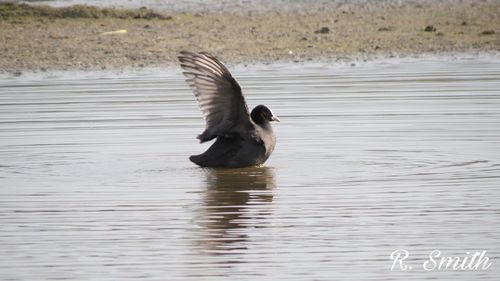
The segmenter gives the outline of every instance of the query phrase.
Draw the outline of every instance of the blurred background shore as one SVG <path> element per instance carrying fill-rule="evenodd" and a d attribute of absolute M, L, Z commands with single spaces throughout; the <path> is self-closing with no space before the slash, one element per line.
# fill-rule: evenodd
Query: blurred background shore
<path fill-rule="evenodd" d="M 263 1 L 259 0 L 237 1 L 154 1 L 150 0 L 124 1 L 0 1 L 0 72 L 18 73 L 23 71 L 74 70 L 112 69 L 168 66 L 176 63 L 176 55 L 182 49 L 210 51 L 230 63 L 255 63 L 325 61 L 344 61 L 432 54 L 489 53 L 497 54 L 500 50 L 500 1 L 335 1 Z"/>

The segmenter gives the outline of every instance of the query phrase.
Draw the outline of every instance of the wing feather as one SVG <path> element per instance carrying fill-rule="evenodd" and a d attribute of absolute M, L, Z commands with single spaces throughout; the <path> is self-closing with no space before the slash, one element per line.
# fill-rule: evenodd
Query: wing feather
<path fill-rule="evenodd" d="M 179 60 L 187 83 L 192 89 L 206 122 L 206 127 L 204 132 L 198 136 L 201 142 L 207 141 L 219 136 L 230 136 L 244 133 L 251 124 L 247 106 L 239 85 L 225 66 L 215 57 L 205 52 L 195 53 L 186 51 L 182 51 L 179 56 Z"/>

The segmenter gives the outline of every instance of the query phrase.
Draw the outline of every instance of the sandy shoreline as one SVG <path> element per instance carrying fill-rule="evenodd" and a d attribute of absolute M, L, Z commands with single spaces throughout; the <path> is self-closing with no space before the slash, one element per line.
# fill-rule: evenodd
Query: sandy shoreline
<path fill-rule="evenodd" d="M 176 55 L 181 50 L 205 50 L 220 56 L 224 61 L 232 63 L 269 63 L 277 61 L 303 62 L 314 60 L 364 59 L 428 54 L 451 53 L 491 52 L 496 53 L 500 51 L 500 1 L 475 3 L 435 4 L 398 7 L 351 7 L 347 9 L 330 9 L 280 13 L 276 11 L 256 14 L 212 13 L 205 14 L 173 13 L 161 18 L 108 17 L 90 18 L 56 17 L 35 15 L 25 16 L 7 16 L 0 8 L 0 49 L 2 53 L 0 60 L 0 72 L 44 71 L 57 70 L 90 70 L 171 66 L 176 63 Z"/>

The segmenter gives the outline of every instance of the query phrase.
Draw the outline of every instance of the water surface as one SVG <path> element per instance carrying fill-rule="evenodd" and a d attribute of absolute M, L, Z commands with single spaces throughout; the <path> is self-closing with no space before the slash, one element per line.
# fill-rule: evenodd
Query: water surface
<path fill-rule="evenodd" d="M 456 60 L 434 59 L 384 63 L 374 62 L 355 66 L 315 64 L 232 67 L 245 92 L 250 107 L 264 102 L 283 120 L 274 126 L 279 138 L 276 150 L 264 167 L 234 170 L 199 169 L 187 160 L 188 155 L 203 152 L 207 145 L 199 145 L 194 137 L 203 130 L 204 124 L 193 97 L 178 70 L 149 70 L 137 73 L 59 73 L 14 77 L 3 76 L 0 80 L 0 270 L 2 280 L 274 280 L 281 277 L 290 280 L 497 280 L 500 273 L 500 65 L 497 59 L 479 58 Z M 435 248 L 450 256 L 466 256 L 467 251 L 486 251 L 494 263 L 487 271 L 423 271 L 422 264 Z M 411 272 L 391 271 L 390 253 L 398 248 L 410 251 Z"/>
<path fill-rule="evenodd" d="M 76 5 L 87 5 L 103 7 L 115 7 L 136 8 L 145 7 L 168 12 L 196 12 L 207 13 L 234 12 L 238 13 L 245 12 L 261 12 L 278 11 L 282 12 L 291 11 L 299 11 L 330 8 L 341 9 L 347 9 L 353 6 L 359 6 L 369 8 L 379 5 L 382 7 L 399 7 L 414 4 L 413 1 L 405 0 L 385 0 L 381 1 L 363 0 L 358 0 L 354 3 L 343 0 L 317 0 L 313 1 L 303 0 L 237 0 L 230 1 L 210 0 L 125 0 L 108 0 L 104 1 L 100 0 L 18 0 L 17 2 L 23 3 L 49 5 L 57 7 Z M 420 5 L 432 4 L 433 0 L 418 0 Z M 447 0 L 453 4 L 453 0 Z"/>

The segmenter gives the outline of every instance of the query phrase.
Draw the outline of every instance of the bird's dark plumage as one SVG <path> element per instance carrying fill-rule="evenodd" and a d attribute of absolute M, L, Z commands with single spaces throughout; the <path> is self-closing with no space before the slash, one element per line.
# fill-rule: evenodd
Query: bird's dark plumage
<path fill-rule="evenodd" d="M 201 167 L 239 167 L 259 165 L 265 162 L 274 149 L 276 141 L 274 133 L 269 121 L 280 121 L 267 106 L 261 105 L 254 108 L 250 115 L 240 87 L 227 68 L 216 57 L 204 52 L 196 53 L 181 51 L 179 58 L 187 82 L 193 90 L 206 122 L 206 127 L 203 133 L 197 136 L 201 143 L 216 138 L 214 144 L 203 154 L 191 156 L 190 160 Z"/>

